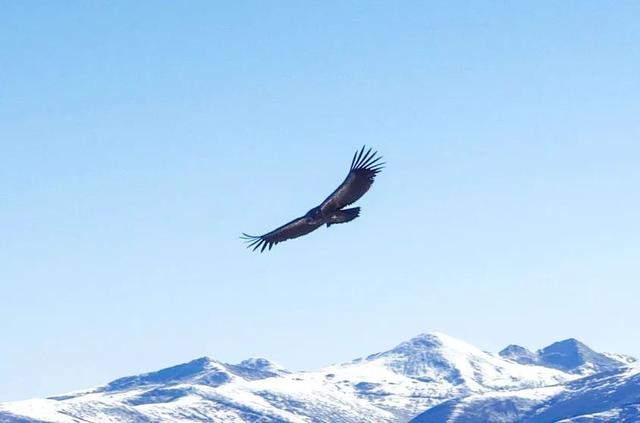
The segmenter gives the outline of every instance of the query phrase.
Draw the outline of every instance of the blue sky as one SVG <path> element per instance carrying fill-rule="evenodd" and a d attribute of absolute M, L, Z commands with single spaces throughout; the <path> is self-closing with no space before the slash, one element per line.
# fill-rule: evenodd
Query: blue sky
<path fill-rule="evenodd" d="M 0 401 L 42 396 L 98 385 L 119 376 L 157 369 L 205 355 L 233 363 L 250 356 L 265 356 L 293 369 L 311 369 L 385 349 L 418 333 L 438 330 L 496 352 L 510 342 L 534 348 L 573 336 L 595 348 L 640 355 L 640 338 L 635 336 L 640 285 L 640 196 L 640 95 L 640 5 L 636 2 L 336 2 L 71 2 L 4 2 L 0 7 L 0 294 Z M 364 144 L 376 147 L 389 164 L 361 202 L 362 216 L 351 224 L 319 230 L 304 238 L 279 245 L 266 255 L 251 254 L 238 239 L 240 232 L 263 233 L 314 207 L 343 180 L 354 150 Z"/>

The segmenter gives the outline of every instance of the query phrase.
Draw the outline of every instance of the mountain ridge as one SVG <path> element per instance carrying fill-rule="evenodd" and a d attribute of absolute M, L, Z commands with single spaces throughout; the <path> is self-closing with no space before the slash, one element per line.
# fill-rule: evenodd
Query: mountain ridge
<path fill-rule="evenodd" d="M 516 344 L 510 344 L 498 353 L 502 357 L 522 364 L 539 365 L 560 370 L 574 374 L 587 375 L 618 368 L 622 365 L 630 364 L 637 359 L 623 354 L 599 353 L 593 350 L 583 343 L 574 338 L 570 338 L 555 342 L 534 352 Z"/>
<path fill-rule="evenodd" d="M 224 363 L 207 356 L 155 371 L 119 378 L 96 388 L 40 399 L 0 403 L 0 422 L 25 421 L 39 421 L 67 423 L 85 420 L 96 422 L 135 422 L 180 421 L 245 422 L 258 420 L 262 422 L 405 422 L 426 412 L 466 398 L 487 398 L 494 394 L 508 397 L 515 392 L 553 393 L 585 375 L 571 371 L 572 365 L 562 369 L 537 364 L 522 364 L 509 357 L 486 352 L 466 342 L 439 332 L 421 333 L 387 350 L 309 372 L 292 372 L 272 361 L 262 358 L 250 358 L 235 364 Z M 569 363 L 573 365 L 576 351 L 585 364 L 605 358 L 621 365 L 614 369 L 624 368 L 622 361 L 631 359 L 621 354 L 607 356 L 582 347 L 575 342 L 570 343 L 570 348 L 551 348 L 551 353 L 569 353 Z M 514 347 L 512 353 L 522 352 L 522 347 Z"/>

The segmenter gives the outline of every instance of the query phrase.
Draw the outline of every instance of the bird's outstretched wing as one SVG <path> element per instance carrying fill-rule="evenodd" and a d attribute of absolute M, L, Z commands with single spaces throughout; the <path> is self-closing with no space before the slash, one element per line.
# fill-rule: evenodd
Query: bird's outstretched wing
<path fill-rule="evenodd" d="M 323 224 L 309 224 L 304 217 L 300 217 L 266 234 L 259 236 L 254 236 L 243 233 L 241 238 L 248 242 L 248 248 L 253 248 L 254 251 L 260 248 L 260 252 L 263 252 L 266 248 L 271 249 L 273 245 L 286 240 L 296 238 L 308 234 L 322 225 Z"/>
<path fill-rule="evenodd" d="M 370 148 L 365 152 L 364 145 L 361 150 L 356 152 L 353 157 L 350 170 L 347 176 L 340 186 L 330 195 L 326 198 L 320 206 L 323 213 L 341 209 L 346 206 L 353 203 L 363 196 L 369 189 L 372 184 L 377 173 L 381 171 L 385 164 L 379 161 L 382 157 L 377 155 L 377 153 Z"/>

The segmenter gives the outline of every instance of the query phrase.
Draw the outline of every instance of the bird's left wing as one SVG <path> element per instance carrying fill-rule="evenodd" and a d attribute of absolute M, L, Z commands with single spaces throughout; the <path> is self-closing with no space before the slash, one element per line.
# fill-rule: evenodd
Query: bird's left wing
<path fill-rule="evenodd" d="M 308 234 L 322 225 L 322 223 L 318 224 L 309 224 L 304 217 L 300 217 L 266 234 L 259 236 L 254 236 L 243 233 L 241 238 L 245 240 L 249 243 L 248 248 L 253 247 L 254 251 L 260 248 L 260 252 L 263 252 L 266 248 L 271 249 L 273 245 L 286 240 L 296 238 Z"/>
<path fill-rule="evenodd" d="M 384 163 L 379 162 L 381 158 L 377 153 L 370 148 L 365 152 L 365 146 L 360 151 L 356 151 L 353 158 L 350 170 L 347 176 L 340 186 L 328 197 L 323 202 L 320 206 L 323 213 L 341 209 L 346 206 L 356 201 L 366 193 L 374 182 L 374 177 L 384 168 Z"/>

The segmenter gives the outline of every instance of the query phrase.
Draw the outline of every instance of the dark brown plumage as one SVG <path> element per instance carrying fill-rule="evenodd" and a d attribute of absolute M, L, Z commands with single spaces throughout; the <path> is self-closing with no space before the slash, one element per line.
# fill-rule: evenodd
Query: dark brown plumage
<path fill-rule="evenodd" d="M 333 224 L 345 223 L 359 217 L 360 207 L 344 209 L 348 205 L 352 204 L 364 195 L 372 185 L 375 177 L 384 168 L 384 163 L 380 162 L 381 158 L 377 153 L 370 148 L 365 152 L 365 146 L 354 154 L 348 175 L 336 190 L 331 194 L 318 206 L 312 209 L 305 215 L 294 220 L 270 232 L 260 236 L 255 236 L 244 234 L 241 238 L 249 243 L 248 248 L 262 252 L 280 242 L 305 235 L 325 224 L 329 227 Z"/>

